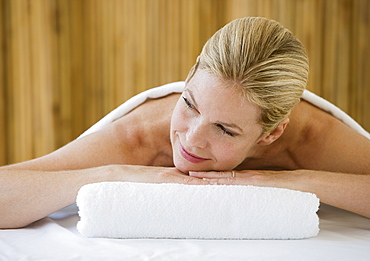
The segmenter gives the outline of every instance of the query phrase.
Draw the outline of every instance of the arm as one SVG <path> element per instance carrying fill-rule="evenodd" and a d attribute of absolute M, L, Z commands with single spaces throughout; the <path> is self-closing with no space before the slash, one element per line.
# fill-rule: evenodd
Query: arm
<path fill-rule="evenodd" d="M 245 170 L 235 172 L 235 177 L 232 178 L 230 172 L 203 172 L 189 173 L 192 177 L 205 178 L 211 184 L 247 185 L 284 188 L 313 193 L 317 195 L 321 202 L 327 204 L 353 212 L 364 216 L 370 218 L 370 175 L 360 174 L 347 174 L 324 171 L 306 170 L 282 171 L 251 171 Z"/>
<path fill-rule="evenodd" d="M 16 228 L 23 227 L 60 209 L 75 202 L 77 193 L 82 186 L 86 184 L 105 181 L 123 181 L 132 182 L 165 183 L 206 184 L 205 181 L 190 177 L 183 174 L 174 168 L 156 167 L 150 167 L 134 165 L 106 165 L 104 166 L 77 170 L 43 171 L 36 170 L 4 169 L 0 171 L 0 211 L 2 214 L 0 220 L 0 228 Z"/>
<path fill-rule="evenodd" d="M 157 155 L 162 155 L 165 148 L 151 144 L 154 140 L 160 144 L 169 143 L 165 135 L 169 135 L 169 121 L 161 119 L 148 125 L 147 119 L 153 118 L 151 114 L 164 115 L 157 112 L 152 108 L 164 108 L 157 105 L 163 101 L 168 104 L 168 100 L 160 99 L 142 105 L 138 109 L 116 121 L 102 130 L 77 140 L 73 141 L 60 149 L 45 156 L 32 160 L 0 168 L 0 228 L 15 228 L 25 226 L 62 208 L 75 202 L 78 190 L 85 184 L 106 181 L 121 181 L 161 183 L 165 182 L 195 184 L 206 184 L 205 181 L 190 177 L 171 167 L 154 167 L 154 165 L 171 166 L 171 162 L 165 160 Z M 160 130 L 164 133 L 153 133 L 153 130 Z M 163 140 L 157 139 L 163 136 Z"/>

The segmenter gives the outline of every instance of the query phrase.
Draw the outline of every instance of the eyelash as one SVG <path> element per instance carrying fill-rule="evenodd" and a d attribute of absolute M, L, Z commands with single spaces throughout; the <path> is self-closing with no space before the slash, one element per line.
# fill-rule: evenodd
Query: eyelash
<path fill-rule="evenodd" d="M 236 136 L 233 134 L 235 133 L 233 133 L 226 129 L 223 125 L 219 124 L 216 124 L 216 126 L 220 128 L 223 134 L 225 134 L 232 137 Z"/>
<path fill-rule="evenodd" d="M 231 137 L 234 137 L 235 136 L 234 133 L 233 133 L 226 129 L 223 125 L 219 124 L 216 124 L 216 125 L 222 132 L 222 133 L 227 135 Z M 195 109 L 194 105 L 190 103 L 188 99 L 184 97 L 182 97 L 187 107 L 187 108 L 194 109 Z"/>
<path fill-rule="evenodd" d="M 183 97 L 182 97 L 187 107 L 191 109 L 195 109 L 195 107 L 189 102 L 187 98 Z"/>

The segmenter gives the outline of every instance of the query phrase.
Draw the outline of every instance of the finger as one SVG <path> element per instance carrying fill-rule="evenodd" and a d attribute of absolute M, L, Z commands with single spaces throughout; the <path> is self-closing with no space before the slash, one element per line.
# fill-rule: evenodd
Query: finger
<path fill-rule="evenodd" d="M 229 178 L 233 176 L 232 173 L 232 171 L 218 171 L 200 172 L 191 172 L 193 171 L 189 172 L 189 176 L 193 177 L 204 178 L 210 178 L 208 179 L 217 178 Z M 236 174 L 236 172 L 234 172 L 234 177 Z"/>
<path fill-rule="evenodd" d="M 206 180 L 205 179 L 193 178 L 187 177 L 189 178 L 184 178 L 181 183 L 183 184 L 192 185 L 210 185 L 210 183 Z"/>
<path fill-rule="evenodd" d="M 243 185 L 238 179 L 234 178 L 222 178 L 216 179 L 218 178 L 212 179 L 205 179 L 207 178 L 203 179 L 208 182 L 209 182 L 210 185 Z"/>
<path fill-rule="evenodd" d="M 242 175 L 238 176 L 240 177 L 236 177 L 218 178 L 202 178 L 206 181 L 209 182 L 210 185 L 250 185 L 261 186 L 265 186 L 267 185 L 263 182 L 258 182 L 259 179 L 256 180 L 255 178 L 247 176 L 241 177 Z"/>
<path fill-rule="evenodd" d="M 170 179 L 173 182 L 182 184 L 195 185 L 209 185 L 209 182 L 208 182 L 202 178 L 194 177 L 181 173 L 171 177 L 172 178 L 167 179 L 166 183 L 167 182 L 171 182 Z"/>

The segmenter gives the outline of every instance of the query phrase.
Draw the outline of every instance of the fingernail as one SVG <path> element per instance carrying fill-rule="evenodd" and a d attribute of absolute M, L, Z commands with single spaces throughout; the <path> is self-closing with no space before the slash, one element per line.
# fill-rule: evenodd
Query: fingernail
<path fill-rule="evenodd" d="M 189 176 L 197 176 L 197 173 L 199 172 L 193 171 L 189 171 Z"/>

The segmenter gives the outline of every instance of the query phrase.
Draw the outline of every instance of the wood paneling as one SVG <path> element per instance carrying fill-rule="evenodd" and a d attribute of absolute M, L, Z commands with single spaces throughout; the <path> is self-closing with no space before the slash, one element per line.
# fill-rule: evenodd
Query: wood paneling
<path fill-rule="evenodd" d="M 4 38 L 5 34 L 4 30 L 5 28 L 4 22 L 7 18 L 2 15 L 0 17 L 0 32 L 1 30 L 0 37 L 0 164 L 6 162 L 7 153 L 6 149 L 7 137 L 7 125 L 6 127 L 7 118 L 6 109 L 7 105 L 6 100 L 6 96 L 5 92 L 6 90 L 4 85 L 6 81 L 6 77 L 5 66 L 4 62 L 6 59 L 6 55 L 4 43 L 5 42 Z M 5 0 L 0 0 L 0 15 L 5 13 L 4 7 L 5 8 Z"/>
<path fill-rule="evenodd" d="M 219 28 L 233 19 L 246 16 L 263 16 L 279 21 L 297 35 L 306 47 L 310 60 L 310 74 L 308 88 L 342 108 L 370 131 L 370 52 L 368 42 L 370 31 L 369 19 L 370 1 L 362 0 L 181 0 L 0 0 L 0 102 L 0 165 L 29 159 L 45 154 L 69 142 L 111 110 L 132 96 L 146 89 L 173 81 L 184 80 L 206 40 Z"/>

